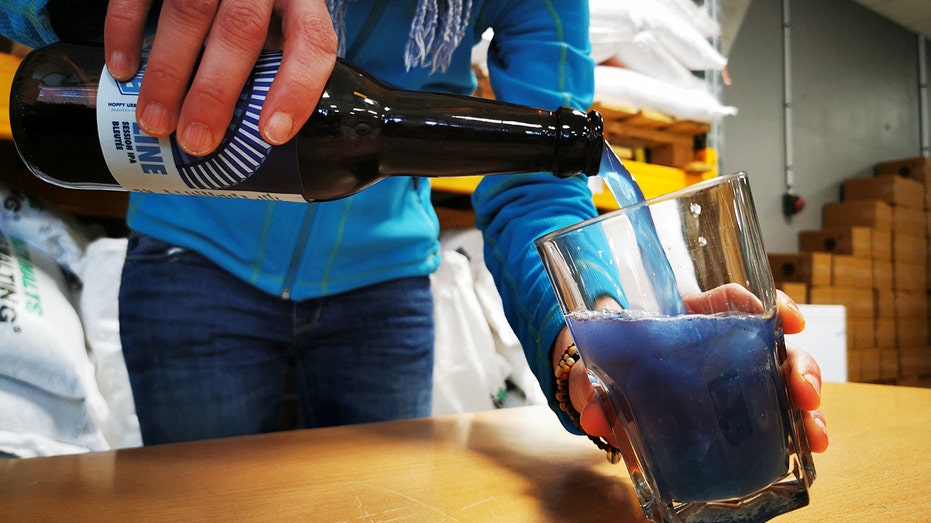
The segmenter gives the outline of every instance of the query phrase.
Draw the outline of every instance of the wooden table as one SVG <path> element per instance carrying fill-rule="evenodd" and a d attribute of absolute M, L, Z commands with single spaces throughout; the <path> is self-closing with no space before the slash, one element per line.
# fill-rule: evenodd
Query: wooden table
<path fill-rule="evenodd" d="M 570 436 L 561 429 L 553 414 L 543 407 L 525 407 L 457 416 L 302 431 L 60 457 L 0 461 L 0 520 L 5 521 L 258 521 L 367 522 L 644 522 L 623 465 L 612 466 L 586 439 Z M 815 458 L 818 476 L 813 486 L 811 506 L 777 518 L 776 522 L 931 522 L 931 389 L 855 384 L 825 384 L 824 401 L 831 437 L 830 451 Z"/>

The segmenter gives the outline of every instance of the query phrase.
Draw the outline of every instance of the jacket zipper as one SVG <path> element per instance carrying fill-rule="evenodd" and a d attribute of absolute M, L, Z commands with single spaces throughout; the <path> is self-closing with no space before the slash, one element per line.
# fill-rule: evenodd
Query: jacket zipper
<path fill-rule="evenodd" d="M 308 203 L 298 236 L 284 281 L 281 294 L 281 298 L 286 299 L 290 299 L 291 291 L 297 276 L 299 266 L 303 258 L 305 248 L 309 239 L 310 230 L 317 207 Z"/>

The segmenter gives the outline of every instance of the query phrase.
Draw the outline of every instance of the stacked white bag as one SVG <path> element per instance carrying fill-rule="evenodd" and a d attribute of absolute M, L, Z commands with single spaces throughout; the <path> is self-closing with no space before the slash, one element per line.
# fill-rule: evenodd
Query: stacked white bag
<path fill-rule="evenodd" d="M 431 276 L 435 315 L 435 353 L 433 399 L 433 415 L 442 415 L 487 410 L 503 406 L 546 404 L 546 399 L 524 356 L 519 341 L 507 322 L 502 304 L 491 274 L 484 264 L 482 235 L 477 229 L 447 229 L 441 234 L 442 262 L 438 271 Z"/>
<path fill-rule="evenodd" d="M 0 233 L 0 452 L 19 457 L 30 457 L 101 450 L 110 448 L 98 426 L 106 416 L 107 407 L 97 387 L 92 366 L 87 355 L 81 322 L 67 296 L 68 290 L 62 271 L 55 261 L 29 246 L 24 239 Z"/>
<path fill-rule="evenodd" d="M 590 0 L 592 53 L 597 64 L 618 62 L 624 66 L 600 65 L 595 68 L 595 99 L 605 104 L 658 111 L 679 119 L 711 122 L 736 113 L 736 109 L 721 104 L 709 90 L 706 83 L 695 75 L 692 71 L 722 71 L 728 60 L 712 45 L 711 40 L 720 34 L 720 25 L 691 0 Z"/>
<path fill-rule="evenodd" d="M 119 312 L 118 299 L 121 274 L 127 247 L 127 239 L 102 237 L 92 241 L 87 245 L 82 262 L 81 273 L 82 287 L 77 308 L 85 333 L 85 337 L 90 359 L 95 368 L 97 385 L 108 406 L 107 418 L 102 421 L 100 428 L 112 448 L 122 448 L 140 446 L 142 441 L 127 369 L 124 361 L 119 329 Z"/>
<path fill-rule="evenodd" d="M 92 451 L 140 445 L 141 441 L 119 340 L 117 294 L 126 240 L 95 238 L 82 223 L 39 198 L 0 185 L 0 359 L 0 454 L 23 458 Z"/>

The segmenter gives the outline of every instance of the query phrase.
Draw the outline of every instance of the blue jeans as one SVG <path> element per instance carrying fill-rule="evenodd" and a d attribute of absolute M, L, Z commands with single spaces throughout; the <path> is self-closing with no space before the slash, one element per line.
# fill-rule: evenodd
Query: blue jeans
<path fill-rule="evenodd" d="M 134 233 L 130 238 L 119 296 L 121 337 L 144 444 L 153 444 L 268 432 L 281 429 L 283 391 L 292 375 L 303 427 L 315 427 L 425 416 L 431 412 L 433 357 L 433 303 L 428 276 L 386 282 L 338 295 L 297 302 L 269 295 L 236 278 L 192 250 L 180 248 Z"/>

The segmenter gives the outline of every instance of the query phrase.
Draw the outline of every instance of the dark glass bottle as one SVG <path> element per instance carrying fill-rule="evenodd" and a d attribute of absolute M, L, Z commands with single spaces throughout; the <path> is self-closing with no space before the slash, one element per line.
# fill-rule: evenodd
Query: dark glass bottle
<path fill-rule="evenodd" d="M 70 188 L 129 190 L 165 193 L 314 201 L 330 200 L 350 195 L 388 176 L 462 176 L 547 171 L 561 177 L 597 173 L 604 144 L 601 115 L 563 108 L 552 111 L 464 96 L 406 91 L 390 88 L 348 64 L 338 61 L 315 111 L 293 141 L 275 148 L 261 140 L 256 127 L 261 103 L 280 62 L 280 52 L 264 52 L 243 92 L 229 130 L 218 150 L 204 157 L 188 157 L 174 142 L 174 137 L 158 140 L 144 135 L 135 124 L 135 97 L 143 71 L 131 82 L 117 83 L 104 73 L 103 49 L 97 46 L 55 44 L 33 51 L 23 61 L 13 79 L 10 106 L 13 139 L 23 160 L 33 173 L 48 182 Z"/>

